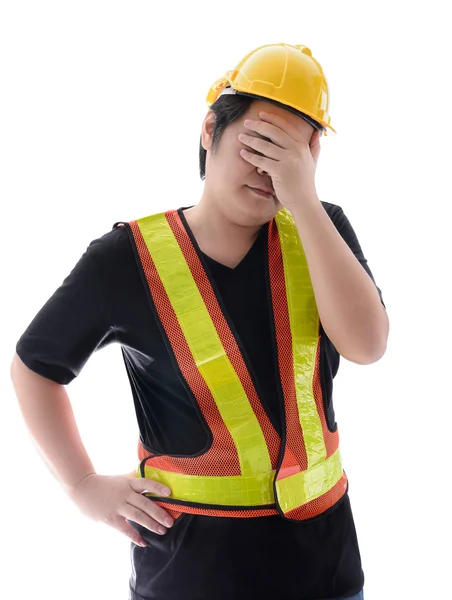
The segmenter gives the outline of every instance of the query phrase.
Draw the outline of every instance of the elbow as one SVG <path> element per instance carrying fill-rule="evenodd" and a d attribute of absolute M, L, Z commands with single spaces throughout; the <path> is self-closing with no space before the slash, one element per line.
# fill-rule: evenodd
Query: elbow
<path fill-rule="evenodd" d="M 377 351 L 373 351 L 375 352 L 370 356 L 369 361 L 365 364 L 371 364 L 377 362 L 385 355 L 387 348 L 387 336 L 385 339 L 380 345 Z"/>
<path fill-rule="evenodd" d="M 386 347 L 385 347 L 377 352 L 375 351 L 366 355 L 362 356 L 359 360 L 355 360 L 356 363 L 362 365 L 369 365 L 378 362 L 384 355 L 386 351 Z"/>
<path fill-rule="evenodd" d="M 361 365 L 367 365 L 375 363 L 379 361 L 383 357 L 386 352 L 387 348 L 387 338 L 380 343 L 372 345 L 372 347 L 365 350 L 350 352 L 340 352 L 341 356 L 342 356 L 349 361 Z"/>
<path fill-rule="evenodd" d="M 389 319 L 384 308 L 382 310 L 383 318 L 383 322 L 373 337 L 372 343 L 368 345 L 367 350 L 362 350 L 360 355 L 349 360 L 358 364 L 367 365 L 378 362 L 386 353 L 389 334 Z"/>

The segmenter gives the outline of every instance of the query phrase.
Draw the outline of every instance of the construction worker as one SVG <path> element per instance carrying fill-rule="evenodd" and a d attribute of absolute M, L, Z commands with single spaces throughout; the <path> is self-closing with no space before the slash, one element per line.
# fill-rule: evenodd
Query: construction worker
<path fill-rule="evenodd" d="M 84 514 L 116 528 L 131 540 L 130 600 L 330 600 L 363 598 L 364 576 L 348 491 L 348 479 L 341 462 L 332 390 L 340 356 L 361 365 L 373 363 L 384 355 L 390 326 L 380 290 L 376 285 L 353 228 L 340 206 L 318 199 L 315 179 L 321 136 L 336 133 L 330 123 L 328 85 L 321 66 L 305 45 L 272 44 L 255 49 L 210 88 L 200 142 L 200 174 L 205 186 L 199 203 L 114 225 L 112 230 L 92 242 L 71 272 L 18 339 L 11 375 L 25 420 L 36 443 L 66 492 Z M 138 459 L 134 472 L 116 476 L 98 474 L 81 442 L 65 387 L 78 375 L 92 353 L 114 342 L 120 344 L 134 402 L 139 430 Z M 175 181 L 167 190 L 170 197 L 181 192 Z"/>

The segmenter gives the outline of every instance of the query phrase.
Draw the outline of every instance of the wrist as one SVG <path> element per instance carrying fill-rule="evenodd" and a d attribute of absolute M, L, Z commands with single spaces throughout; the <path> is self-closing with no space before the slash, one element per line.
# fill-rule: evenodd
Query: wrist
<path fill-rule="evenodd" d="M 82 484 L 85 480 L 97 474 L 96 472 L 90 472 L 85 475 L 80 479 L 74 483 L 66 485 L 65 487 L 68 494 L 69 495 L 73 494 Z"/>
<path fill-rule="evenodd" d="M 307 194 L 300 198 L 296 201 L 289 203 L 287 203 L 283 206 L 291 212 L 294 217 L 299 215 L 304 216 L 307 211 L 311 211 L 316 210 L 321 206 L 321 202 L 315 191 L 314 193 Z"/>

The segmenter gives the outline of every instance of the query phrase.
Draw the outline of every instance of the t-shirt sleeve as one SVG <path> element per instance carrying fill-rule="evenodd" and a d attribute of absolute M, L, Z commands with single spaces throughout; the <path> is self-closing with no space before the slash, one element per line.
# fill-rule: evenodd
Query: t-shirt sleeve
<path fill-rule="evenodd" d="M 356 234 L 349 220 L 340 206 L 335 206 L 335 210 L 331 217 L 337 229 L 352 251 L 357 259 L 369 275 L 374 283 L 379 294 L 381 302 L 386 309 L 386 307 L 383 298 L 381 289 L 377 286 L 373 275 L 369 267 L 368 262 L 364 255 Z"/>
<path fill-rule="evenodd" d="M 16 352 L 25 365 L 35 372 L 60 384 L 67 385 L 78 375 L 92 353 L 115 340 L 115 329 L 111 321 L 111 312 L 98 265 L 99 257 L 105 254 L 107 234 L 91 242 L 68 276 L 38 312 L 21 336 L 16 345 Z"/>

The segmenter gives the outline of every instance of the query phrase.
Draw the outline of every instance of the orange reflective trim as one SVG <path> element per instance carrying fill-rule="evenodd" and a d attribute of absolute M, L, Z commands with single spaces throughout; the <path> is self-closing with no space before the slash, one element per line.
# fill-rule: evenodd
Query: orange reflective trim
<path fill-rule="evenodd" d="M 256 417 L 264 434 L 273 468 L 275 469 L 278 462 L 281 440 L 270 421 L 261 403 L 235 338 L 222 311 L 215 293 L 194 247 L 177 211 L 167 211 L 166 217 L 182 251 L 211 318 L 230 362 L 238 376 Z"/>
<path fill-rule="evenodd" d="M 269 225 L 269 267 L 273 309 L 277 343 L 279 371 L 284 398 L 286 417 L 286 446 L 296 456 L 296 461 L 285 455 L 278 479 L 285 470 L 289 474 L 293 474 L 294 470 L 289 467 L 294 467 L 300 471 L 308 469 L 308 464 L 303 434 L 300 423 L 297 405 L 297 400 L 294 376 L 294 364 L 292 350 L 292 339 L 284 275 L 284 268 L 281 245 L 275 219 L 272 219 Z"/>
<path fill-rule="evenodd" d="M 277 510 L 272 508 L 268 509 L 237 510 L 222 510 L 206 509 L 198 507 L 187 506 L 181 505 L 177 505 L 177 511 L 174 511 L 174 504 L 164 502 L 157 500 L 152 501 L 167 510 L 172 510 L 175 512 L 194 514 L 207 516 L 226 517 L 247 518 L 251 518 L 276 515 L 279 514 Z"/>
<path fill-rule="evenodd" d="M 314 396 L 312 383 L 315 369 L 315 364 L 319 340 L 319 331 L 320 323 L 315 296 L 309 272 L 309 268 L 300 237 L 292 215 L 286 208 L 275 214 L 275 219 L 281 244 L 288 309 L 292 342 L 292 352 L 298 416 L 303 434 L 309 470 L 326 460 L 326 451 L 321 424 Z"/>
<path fill-rule="evenodd" d="M 149 458 L 147 464 L 155 468 L 160 468 L 168 471 L 198 475 L 240 475 L 240 466 L 235 445 L 230 434 L 223 421 L 210 391 L 199 372 L 161 281 L 140 230 L 137 221 L 131 221 L 130 225 L 151 296 L 161 322 L 167 336 L 181 372 L 193 393 L 210 429 L 214 433 L 211 447 L 201 456 L 192 458 L 180 457 L 173 457 L 168 455 Z M 224 456 L 228 459 L 224 461 L 219 460 L 219 456 Z"/>
<path fill-rule="evenodd" d="M 288 431 L 288 445 L 296 455 L 297 459 L 296 466 L 303 470 L 308 467 L 303 432 L 300 425 L 296 403 L 296 392 L 293 368 L 292 339 L 285 286 L 281 278 L 274 276 L 283 269 L 282 251 L 278 231 L 274 218 L 269 224 L 269 248 L 273 249 L 269 253 L 270 279 L 274 301 L 278 308 L 275 315 L 275 326 L 277 334 L 278 351 L 281 379 L 286 405 L 286 410 L 291 417 L 291 421 Z M 320 334 L 317 349 L 312 384 L 314 397 L 318 414 L 321 422 L 326 451 L 327 460 L 339 448 L 339 435 L 338 430 L 331 432 L 327 426 L 320 376 Z M 285 456 L 279 477 L 286 477 L 294 471 L 282 472 L 293 465 L 293 461 Z"/>
<path fill-rule="evenodd" d="M 264 435 L 238 375 L 230 361 L 206 306 L 201 293 L 188 265 L 182 249 L 174 235 L 164 213 L 160 213 L 137 221 L 147 247 L 195 362 L 197 368 L 212 394 L 219 412 L 236 446 L 242 476 L 249 478 L 261 473 L 267 474 L 273 471 L 267 445 Z M 236 501 L 237 505 L 261 505 L 269 502 L 246 502 L 247 495 L 245 486 L 242 502 Z M 186 475 L 178 474 L 177 481 L 186 480 Z M 196 490 L 196 495 L 202 494 L 203 488 Z M 207 497 L 202 501 L 209 503 Z M 217 483 L 214 488 L 219 491 Z M 203 480 L 211 480 L 210 476 Z M 176 497 L 183 499 L 178 493 Z M 179 489 L 185 489 L 183 484 Z M 228 505 L 235 504 L 227 501 Z"/>
<path fill-rule="evenodd" d="M 280 497 L 281 490 L 285 490 L 284 480 L 295 476 L 308 469 L 308 462 L 303 431 L 297 405 L 297 396 L 293 365 L 292 336 L 287 299 L 287 291 L 282 277 L 276 276 L 285 271 L 281 244 L 275 218 L 269 223 L 269 268 L 274 310 L 274 317 L 278 351 L 279 368 L 287 418 L 286 429 L 286 452 L 283 458 L 281 467 L 277 475 L 277 501 L 280 506 L 291 502 L 286 495 Z M 299 506 L 285 512 L 285 518 L 296 520 L 308 520 L 323 513 L 336 503 L 345 494 L 347 487 L 347 477 L 344 473 L 333 487 L 318 497 Z M 320 378 L 320 343 L 318 343 L 313 371 L 312 390 L 316 408 L 321 424 L 327 459 L 335 453 L 339 446 L 339 437 L 337 429 L 334 433 L 329 431 L 326 423 Z M 288 449 L 292 450 L 297 459 L 295 463 L 287 453 Z"/>

